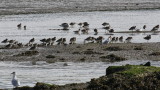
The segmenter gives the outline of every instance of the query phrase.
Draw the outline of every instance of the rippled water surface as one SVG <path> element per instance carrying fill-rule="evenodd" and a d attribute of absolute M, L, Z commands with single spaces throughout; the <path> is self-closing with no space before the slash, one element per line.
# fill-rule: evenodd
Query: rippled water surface
<path fill-rule="evenodd" d="M 65 13 L 61 13 L 39 14 L 17 15 L 12 15 L 0 16 L 0 41 L 7 38 L 10 39 L 18 40 L 19 42 L 26 43 L 32 38 L 34 37 L 37 43 L 40 43 L 39 39 L 47 38 L 51 38 L 56 36 L 58 38 L 67 38 L 67 43 L 72 36 L 77 37 L 77 42 L 82 43 L 84 39 L 89 36 L 92 36 L 96 37 L 100 36 L 104 36 L 104 38 L 108 38 L 110 36 L 105 35 L 105 31 L 102 28 L 102 22 L 109 22 L 112 28 L 113 28 L 117 31 L 123 31 L 128 30 L 131 26 L 135 25 L 139 28 L 142 28 L 143 25 L 147 25 L 147 30 L 151 30 L 155 25 L 160 24 L 160 10 L 144 10 L 136 11 L 120 11 L 112 12 L 114 11 L 98 12 L 83 12 Z M 44 62 L 38 62 L 37 65 L 33 65 L 29 62 L 0 62 L 0 88 L 12 88 L 11 81 L 11 72 L 16 71 L 17 75 L 21 82 L 22 86 L 26 85 L 33 86 L 37 82 L 42 82 L 62 85 L 70 83 L 74 83 L 85 82 L 90 81 L 91 78 L 97 78 L 105 74 L 105 70 L 108 66 L 113 65 L 136 64 L 141 64 L 147 61 L 130 60 L 128 61 L 119 62 L 113 63 L 100 62 L 86 63 L 77 63 L 67 62 L 69 66 L 63 66 L 64 62 L 57 62 L 52 64 L 48 64 Z M 88 35 L 76 35 L 72 32 L 79 29 L 78 25 L 75 26 L 68 31 L 52 30 L 48 29 L 53 29 L 62 28 L 58 25 L 65 22 L 69 23 L 72 22 L 80 23 L 78 22 L 88 22 L 90 25 L 90 30 Z M 143 38 L 148 34 L 133 34 L 133 42 L 137 43 L 138 42 L 147 42 Z M 160 35 L 158 34 L 153 36 L 149 42 L 160 42 Z M 27 24 L 27 30 L 18 30 L 16 26 L 21 22 L 23 26 Z M 132 35 L 128 34 L 116 34 L 113 36 L 124 36 L 124 38 Z M 159 66 L 160 62 L 158 61 L 152 61 L 153 66 Z M 95 36 L 93 30 L 94 28 L 98 28 L 99 34 Z M 151 34 L 153 33 L 148 33 Z"/>
<path fill-rule="evenodd" d="M 123 31 L 128 30 L 131 26 L 135 25 L 140 29 L 144 26 L 142 25 L 147 25 L 147 30 L 151 30 L 154 26 L 160 24 L 160 10 L 144 10 L 136 11 L 132 10 L 134 11 L 116 11 L 92 12 L 84 12 L 64 13 L 58 13 L 42 14 L 38 14 L 18 15 L 14 15 L 0 16 L 0 41 L 1 41 L 6 38 L 18 40 L 20 42 L 27 43 L 31 38 L 35 37 L 37 43 L 41 42 L 38 40 L 45 38 L 53 37 L 55 36 L 58 38 L 67 38 L 67 41 L 69 41 L 69 37 L 70 38 L 74 36 L 77 37 L 77 42 L 81 44 L 85 37 L 92 36 L 97 37 L 100 36 L 104 36 L 105 38 L 109 38 L 108 37 L 103 29 L 101 24 L 104 22 L 108 22 L 115 31 Z M 90 30 L 88 35 L 75 35 L 72 31 L 78 30 L 79 26 L 77 25 L 72 28 L 68 31 L 48 30 L 51 29 L 58 29 L 62 28 L 58 25 L 65 22 L 67 23 L 74 22 L 78 23 L 81 22 L 88 22 L 90 25 Z M 133 42 L 147 42 L 142 38 L 147 35 L 145 34 L 136 34 L 131 36 L 135 37 L 133 38 Z M 151 38 L 150 42 L 160 42 L 160 38 L 159 35 L 152 35 L 152 40 Z M 20 23 L 22 23 L 22 26 L 27 25 L 27 30 L 17 30 L 17 29 L 16 25 Z M 98 28 L 99 32 L 100 33 L 96 36 L 95 36 L 93 30 L 94 28 Z M 115 34 L 115 36 L 124 36 L 124 38 L 125 38 L 131 35 L 129 34 Z"/>
<path fill-rule="evenodd" d="M 21 86 L 26 86 L 26 85 L 30 86 L 34 86 L 36 82 L 42 82 L 54 84 L 62 85 L 70 83 L 75 83 L 86 82 L 90 81 L 91 78 L 97 78 L 101 76 L 105 75 L 105 70 L 108 66 L 115 65 L 122 65 L 129 64 L 138 65 L 147 62 L 145 59 L 145 61 L 133 60 L 127 60 L 129 61 L 117 62 L 113 63 L 101 62 L 83 63 L 64 62 L 57 62 L 52 64 L 50 64 L 43 62 L 37 62 L 37 65 L 32 65 L 31 62 L 0 62 L 0 88 L 12 88 L 11 82 L 11 78 L 12 78 L 11 72 L 15 71 L 17 74 L 17 76 L 21 82 Z M 155 61 L 151 61 L 152 65 L 155 66 L 159 66 L 160 64 L 160 62 Z M 68 65 L 69 66 L 64 66 L 64 63 L 67 63 Z"/>

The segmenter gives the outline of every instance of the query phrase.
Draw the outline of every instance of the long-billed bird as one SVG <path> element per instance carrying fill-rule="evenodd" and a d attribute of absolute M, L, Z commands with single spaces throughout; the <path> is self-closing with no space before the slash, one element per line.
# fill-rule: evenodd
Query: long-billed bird
<path fill-rule="evenodd" d="M 22 24 L 21 23 L 17 25 L 18 29 L 21 29 Z"/>
<path fill-rule="evenodd" d="M 69 24 L 67 23 L 63 23 L 60 25 L 59 26 L 63 27 L 63 30 L 69 30 Z"/>
<path fill-rule="evenodd" d="M 159 27 L 159 25 L 157 25 L 153 27 L 151 31 L 155 31 L 153 32 L 158 31 Z"/>
<path fill-rule="evenodd" d="M 132 37 L 128 37 L 125 39 L 126 43 L 130 43 L 132 39 Z"/>
<path fill-rule="evenodd" d="M 136 26 L 133 26 L 128 29 L 132 31 L 132 35 L 133 34 L 133 30 L 137 29 L 136 28 Z"/>

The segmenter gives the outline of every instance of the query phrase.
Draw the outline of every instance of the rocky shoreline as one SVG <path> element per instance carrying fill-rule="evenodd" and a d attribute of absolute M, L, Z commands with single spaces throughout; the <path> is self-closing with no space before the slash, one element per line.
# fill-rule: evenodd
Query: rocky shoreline
<path fill-rule="evenodd" d="M 160 1 L 158 0 L 132 0 L 134 1 L 128 0 L 99 0 L 101 1 L 93 0 L 46 0 L 48 1 L 44 0 L 1 0 L 0 3 L 0 15 L 4 15 L 19 14 L 33 14 L 48 13 L 52 13 L 69 12 L 78 12 L 95 11 L 110 11 L 127 10 L 132 10 L 149 9 L 160 9 Z"/>
<path fill-rule="evenodd" d="M 111 66 L 106 69 L 106 75 L 98 78 L 96 79 L 91 79 L 91 81 L 86 83 L 76 83 L 64 85 L 63 86 L 47 84 L 43 83 L 39 83 L 39 82 L 33 87 L 26 86 L 13 89 L 16 90 L 140 90 L 138 89 L 144 90 L 148 89 L 149 90 L 159 90 L 160 88 L 159 83 L 160 85 L 160 76 L 159 78 L 160 72 L 160 68 L 158 67 L 150 66 L 150 62 L 145 63 L 147 64 L 139 65 L 133 65 L 115 66 Z"/>

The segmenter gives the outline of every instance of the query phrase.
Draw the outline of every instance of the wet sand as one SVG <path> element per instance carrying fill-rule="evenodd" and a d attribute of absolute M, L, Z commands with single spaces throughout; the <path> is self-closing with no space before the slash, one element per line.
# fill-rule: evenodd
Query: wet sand
<path fill-rule="evenodd" d="M 0 49 L 0 61 L 45 61 L 49 63 L 60 62 L 101 62 L 113 62 L 117 60 L 112 60 L 105 58 L 101 58 L 101 57 L 113 54 L 119 57 L 125 58 L 127 60 L 160 60 L 160 43 L 111 43 L 104 45 L 97 44 L 93 43 L 89 44 L 83 44 L 65 45 L 59 45 L 38 47 L 34 52 L 30 53 L 31 52 L 27 53 L 24 52 L 29 51 L 29 47 L 24 47 L 15 49 Z M 1 46 L 1 48 L 5 47 L 3 46 Z"/>
<path fill-rule="evenodd" d="M 160 1 L 158 0 L 1 0 L 0 3 L 0 15 L 17 14 L 21 14 L 42 13 L 49 13 L 66 12 L 77 12 L 94 11 L 109 11 L 126 10 L 131 10 L 148 9 L 160 9 Z"/>

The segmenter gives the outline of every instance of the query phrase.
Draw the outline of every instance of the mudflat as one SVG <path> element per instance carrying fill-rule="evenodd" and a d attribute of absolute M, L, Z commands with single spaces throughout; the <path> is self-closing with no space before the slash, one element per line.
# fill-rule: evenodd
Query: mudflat
<path fill-rule="evenodd" d="M 4 46 L 1 45 L 0 54 L 0 61 L 45 61 L 50 63 L 59 62 L 113 62 L 125 60 L 160 60 L 160 43 L 116 43 L 102 44 L 90 43 L 88 44 L 82 44 L 64 45 L 44 46 L 39 46 L 34 50 L 29 50 L 29 47 L 24 46 L 26 47 L 8 49 L 4 49 Z"/>

